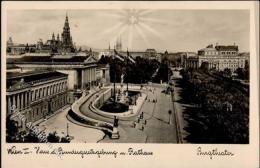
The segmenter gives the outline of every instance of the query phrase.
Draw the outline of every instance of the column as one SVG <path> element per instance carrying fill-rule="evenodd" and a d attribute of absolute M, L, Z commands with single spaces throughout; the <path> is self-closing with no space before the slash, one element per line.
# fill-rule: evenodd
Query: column
<path fill-rule="evenodd" d="M 47 91 L 47 87 L 45 87 L 45 97 L 49 96 L 48 95 Z"/>
<path fill-rule="evenodd" d="M 89 68 L 88 71 L 88 81 L 90 86 L 91 78 L 90 80 L 91 73 Z"/>
<path fill-rule="evenodd" d="M 88 69 L 88 84 L 90 81 L 90 69 Z"/>
<path fill-rule="evenodd" d="M 16 96 L 15 94 L 12 96 L 13 100 L 13 104 L 15 110 L 17 108 L 16 101 Z"/>
<path fill-rule="evenodd" d="M 31 99 L 30 97 L 31 101 L 34 101 L 34 90 L 32 90 L 31 93 Z"/>
<path fill-rule="evenodd" d="M 92 86 L 92 68 L 90 68 L 90 86 Z"/>
<path fill-rule="evenodd" d="M 25 92 L 25 100 L 24 98 L 25 105 L 24 103 L 25 108 L 29 105 L 27 104 L 28 102 L 28 92 Z"/>
<path fill-rule="evenodd" d="M 12 110 L 11 112 L 11 96 L 12 95 L 8 96 L 8 103 L 7 104 L 8 114 L 11 114 Z"/>
<path fill-rule="evenodd" d="M 42 94 L 42 98 L 44 98 L 46 94 L 45 93 L 46 87 L 43 87 L 42 90 L 43 90 Z"/>
<path fill-rule="evenodd" d="M 28 101 L 29 101 L 28 104 L 30 107 L 30 103 L 32 100 L 32 93 L 34 92 L 30 91 L 28 94 L 29 94 Z"/>
<path fill-rule="evenodd" d="M 85 87 L 85 83 L 84 81 L 85 77 L 84 79 L 85 72 L 84 74 L 84 69 L 82 69 L 81 72 L 81 88 L 84 89 Z"/>
<path fill-rule="evenodd" d="M 17 110 L 20 110 L 20 94 L 18 92 L 17 97 Z"/>
<path fill-rule="evenodd" d="M 21 109 L 24 109 L 24 93 L 21 93 Z"/>
<path fill-rule="evenodd" d="M 74 89 L 77 89 L 78 85 L 78 74 L 76 69 L 75 72 L 75 76 Z"/>
<path fill-rule="evenodd" d="M 96 75 L 96 66 L 94 70 L 95 82 L 97 80 Z"/>

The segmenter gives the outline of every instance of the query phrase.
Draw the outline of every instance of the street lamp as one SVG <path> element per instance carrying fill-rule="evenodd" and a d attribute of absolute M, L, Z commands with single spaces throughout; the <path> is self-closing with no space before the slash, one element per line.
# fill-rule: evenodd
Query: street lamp
<path fill-rule="evenodd" d="M 170 110 L 168 111 L 169 117 L 169 125 L 171 125 L 171 117 L 172 111 Z"/>
<path fill-rule="evenodd" d="M 67 122 L 67 137 L 69 137 L 69 124 Z"/>

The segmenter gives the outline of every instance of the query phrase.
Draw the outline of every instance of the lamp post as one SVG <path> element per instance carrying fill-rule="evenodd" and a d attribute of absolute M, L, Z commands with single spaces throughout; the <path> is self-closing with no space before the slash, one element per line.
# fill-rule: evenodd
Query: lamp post
<path fill-rule="evenodd" d="M 69 124 L 67 122 L 67 137 L 69 137 Z"/>
<path fill-rule="evenodd" d="M 129 52 L 127 48 L 127 64 L 126 68 L 127 76 L 128 78 L 128 66 Z M 129 77 L 127 80 L 127 94 L 128 92 L 128 81 Z"/>
<path fill-rule="evenodd" d="M 169 125 L 171 125 L 171 117 L 172 111 L 170 110 L 168 111 L 169 117 Z"/>

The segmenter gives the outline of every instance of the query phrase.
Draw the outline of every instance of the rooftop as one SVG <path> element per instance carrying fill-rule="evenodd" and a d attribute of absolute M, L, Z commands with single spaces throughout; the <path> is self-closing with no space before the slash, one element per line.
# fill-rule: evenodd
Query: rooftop
<path fill-rule="evenodd" d="M 52 64 L 59 63 L 65 63 L 63 64 L 70 63 L 85 63 L 83 62 L 91 56 L 87 55 L 89 56 L 85 55 L 86 56 L 80 55 L 55 55 L 45 54 L 43 53 L 39 54 L 31 53 L 33 54 L 25 55 L 20 58 L 16 58 L 8 57 L 7 59 L 7 63 L 29 63 L 27 62 L 36 63 L 40 63 L 38 62 L 45 63 L 54 63 Z"/>
<path fill-rule="evenodd" d="M 11 90 L 15 90 L 23 88 L 28 87 L 36 83 L 40 82 L 57 78 L 66 77 L 69 75 L 65 74 L 55 71 L 47 70 L 43 70 L 41 71 L 31 71 L 23 73 L 15 72 L 11 72 L 7 73 L 7 87 L 9 91 Z"/>
<path fill-rule="evenodd" d="M 230 45 L 226 46 L 222 45 L 219 45 L 215 46 L 215 49 L 219 51 L 238 51 L 238 46 L 234 45 Z"/>

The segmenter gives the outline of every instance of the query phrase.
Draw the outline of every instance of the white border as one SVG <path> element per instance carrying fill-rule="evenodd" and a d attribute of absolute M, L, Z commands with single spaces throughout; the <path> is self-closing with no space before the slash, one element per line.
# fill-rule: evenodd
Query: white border
<path fill-rule="evenodd" d="M 2 158 L 4 163 L 3 167 L 45 167 L 102 167 L 106 166 L 113 167 L 165 167 L 252 167 L 258 167 L 259 155 L 259 104 L 259 82 L 258 64 L 259 59 L 256 50 L 256 25 L 260 26 L 254 22 L 259 21 L 255 19 L 256 11 L 255 4 L 259 9 L 259 3 L 255 2 L 241 2 L 228 1 L 222 2 L 218 1 L 208 2 L 141 2 L 134 1 L 130 2 L 84 2 L 80 1 L 74 2 L 57 2 L 53 1 L 37 2 L 2 2 L 2 27 L 1 31 L 2 35 L 2 57 L 1 61 L 2 67 L 1 71 L 2 83 L 1 87 L 2 91 L 2 137 Z M 104 148 L 108 150 L 112 150 L 127 151 L 128 147 L 141 148 L 147 151 L 153 151 L 154 155 L 149 157 L 131 156 L 115 158 L 111 157 L 105 157 L 98 159 L 95 157 L 88 157 L 83 159 L 78 156 L 66 156 L 61 160 L 55 156 L 34 155 L 24 156 L 15 156 L 7 155 L 7 147 L 11 145 L 5 143 L 5 111 L 6 107 L 5 98 L 5 79 L 6 58 L 4 60 L 6 40 L 6 10 L 37 9 L 124 9 L 128 8 L 163 9 L 250 9 L 250 145 L 219 145 L 167 144 L 91 144 L 68 144 L 64 145 L 58 144 L 55 146 L 63 146 L 64 148 L 87 149 L 92 148 L 99 149 Z M 208 157 L 196 156 L 197 150 L 200 145 L 205 150 L 210 150 L 217 147 L 220 151 L 226 149 L 236 154 L 232 157 L 214 157 L 212 160 Z M 17 147 L 28 147 L 41 146 L 44 148 L 46 144 L 16 144 Z"/>

